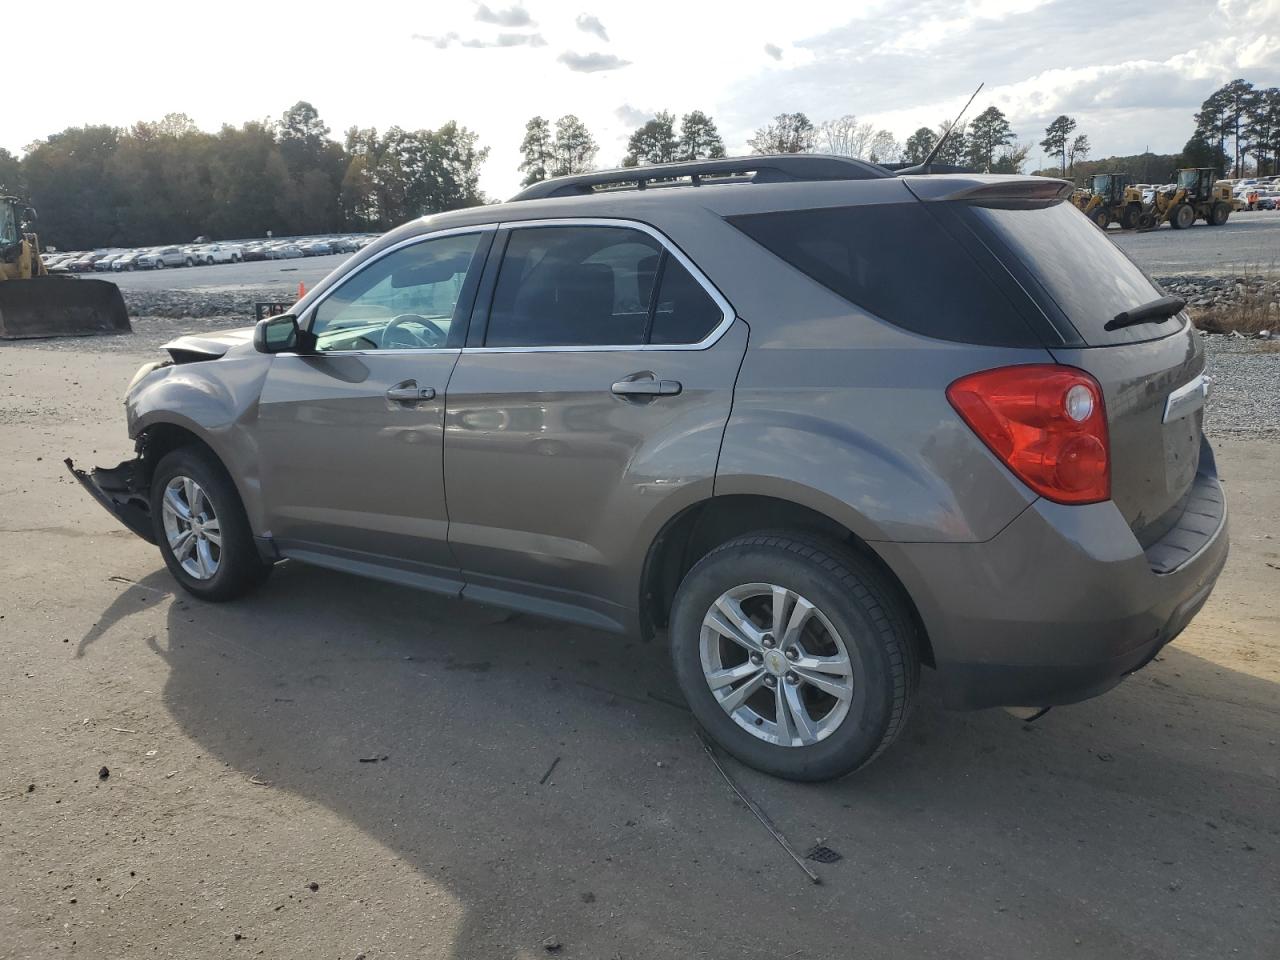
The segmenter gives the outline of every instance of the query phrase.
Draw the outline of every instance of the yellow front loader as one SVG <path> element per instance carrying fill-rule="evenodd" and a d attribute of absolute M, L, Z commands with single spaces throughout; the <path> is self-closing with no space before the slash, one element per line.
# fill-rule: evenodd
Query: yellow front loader
<path fill-rule="evenodd" d="M 1177 181 L 1168 187 L 1156 190 L 1152 203 L 1144 209 L 1140 226 L 1144 229 L 1154 229 L 1167 220 L 1174 229 L 1184 229 L 1193 225 L 1196 220 L 1204 220 L 1208 225 L 1217 226 L 1225 224 L 1234 208 L 1231 183 L 1217 180 L 1214 168 L 1185 168 L 1177 171 Z"/>
<path fill-rule="evenodd" d="M 132 331 L 119 287 L 107 281 L 50 275 L 40 257 L 38 237 L 24 230 L 35 220 L 35 212 L 15 197 L 0 196 L 0 339 L 36 338 L 58 336 L 79 336 Z"/>
<path fill-rule="evenodd" d="M 1112 223 L 1119 223 L 1123 229 L 1134 229 L 1138 227 L 1143 210 L 1141 190 L 1133 184 L 1129 175 L 1122 173 L 1107 173 L 1090 176 L 1088 188 L 1078 189 L 1073 196 L 1073 203 L 1101 228 L 1105 230 Z"/>

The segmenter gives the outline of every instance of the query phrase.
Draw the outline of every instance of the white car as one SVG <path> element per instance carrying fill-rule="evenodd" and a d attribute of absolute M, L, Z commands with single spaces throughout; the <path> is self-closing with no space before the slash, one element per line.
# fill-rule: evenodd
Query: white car
<path fill-rule="evenodd" d="M 236 263 L 243 259 L 243 252 L 240 246 L 228 244 L 212 243 L 196 247 L 195 252 L 201 262 L 210 265 L 217 263 Z"/>

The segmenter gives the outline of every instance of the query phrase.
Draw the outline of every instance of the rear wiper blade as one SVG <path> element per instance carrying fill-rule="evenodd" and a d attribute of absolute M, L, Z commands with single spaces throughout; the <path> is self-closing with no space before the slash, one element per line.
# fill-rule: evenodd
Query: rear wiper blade
<path fill-rule="evenodd" d="M 1107 332 L 1147 322 L 1162 322 L 1178 314 L 1187 306 L 1183 299 L 1172 296 L 1164 296 L 1129 310 L 1118 313 L 1115 317 L 1103 326 Z"/>

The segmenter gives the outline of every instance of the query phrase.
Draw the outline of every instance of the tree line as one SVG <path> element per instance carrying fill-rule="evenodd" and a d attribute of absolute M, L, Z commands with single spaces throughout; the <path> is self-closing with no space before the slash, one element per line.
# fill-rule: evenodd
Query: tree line
<path fill-rule="evenodd" d="M 258 237 L 271 231 L 280 236 L 341 231 L 382 231 L 424 213 L 482 204 L 478 172 L 487 154 L 472 131 L 452 121 L 434 130 L 351 128 L 338 143 L 311 104 L 301 100 L 275 121 L 250 121 L 237 128 L 226 124 L 218 133 L 204 133 L 184 114 L 171 114 L 157 122 L 139 122 L 126 129 L 109 126 L 72 127 L 31 144 L 20 160 L 0 148 L 0 192 L 29 197 L 41 216 L 38 226 L 43 243 L 66 249 L 163 244 L 208 235 L 223 238 Z"/>
<path fill-rule="evenodd" d="M 300 100 L 275 121 L 253 121 L 205 134 L 183 113 L 123 129 L 104 125 L 70 128 L 31 144 L 20 159 L 0 148 L 0 191 L 30 198 L 40 211 L 42 240 L 64 248 L 168 243 L 202 234 L 226 238 L 349 231 L 381 231 L 424 214 L 484 203 L 478 173 L 488 154 L 475 133 L 453 121 L 433 130 L 349 128 L 339 142 L 311 104 Z M 783 112 L 756 130 L 747 143 L 753 153 L 828 153 L 890 164 L 920 164 L 950 130 L 934 161 L 992 173 L 1021 173 L 1032 148 L 1019 140 L 1005 114 L 993 105 L 951 130 L 951 121 L 920 127 L 900 143 L 893 132 L 848 114 L 814 124 L 804 112 Z M 1169 158 L 1170 166 L 1206 166 L 1241 176 L 1252 167 L 1260 174 L 1280 171 L 1280 91 L 1237 79 L 1216 90 L 1194 115 L 1195 130 L 1180 154 Z M 725 144 L 712 117 L 700 109 L 681 115 L 662 110 L 634 128 L 619 166 L 725 157 Z M 519 166 L 523 184 L 595 169 L 600 147 L 582 119 L 569 113 L 553 122 L 536 115 L 525 126 Z M 1090 162 L 1091 144 L 1073 117 L 1062 114 L 1049 123 L 1039 144 L 1052 165 L 1035 173 L 1080 179 L 1104 161 Z M 1168 174 L 1154 172 L 1167 158 L 1147 153 L 1137 158 L 1109 158 L 1108 165 L 1132 160 L 1145 170 L 1139 179 L 1156 182 Z"/>

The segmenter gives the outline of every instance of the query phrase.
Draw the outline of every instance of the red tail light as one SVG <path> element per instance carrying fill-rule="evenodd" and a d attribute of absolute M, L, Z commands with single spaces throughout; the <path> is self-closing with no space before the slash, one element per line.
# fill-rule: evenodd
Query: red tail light
<path fill-rule="evenodd" d="M 1026 484 L 1045 498 L 1068 505 L 1106 501 L 1110 496 L 1109 440 L 1101 387 L 1093 377 L 1079 369 L 1057 365 L 1019 365 L 975 373 L 955 381 L 947 389 L 948 400 L 978 437 Z"/>

